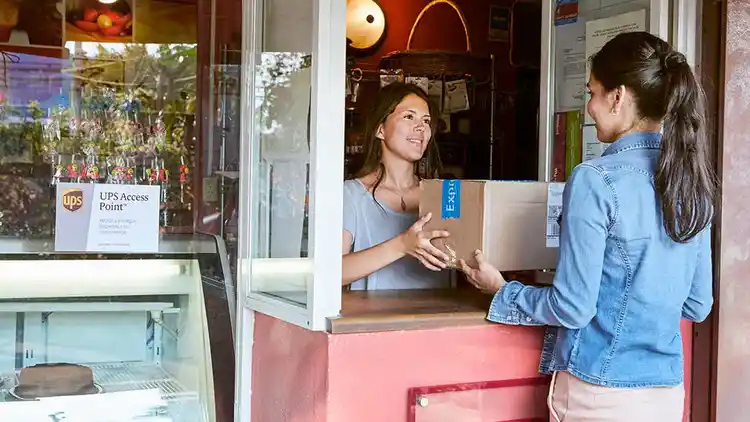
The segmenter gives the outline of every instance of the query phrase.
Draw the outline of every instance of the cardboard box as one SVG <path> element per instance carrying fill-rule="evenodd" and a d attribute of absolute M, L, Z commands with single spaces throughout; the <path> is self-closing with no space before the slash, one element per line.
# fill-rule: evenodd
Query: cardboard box
<path fill-rule="evenodd" d="M 446 239 L 437 239 L 432 242 L 454 259 L 453 267 L 461 258 L 474 265 L 473 252 L 481 248 L 489 262 L 502 271 L 544 270 L 556 268 L 559 248 L 559 230 L 558 217 L 562 208 L 563 183 L 496 181 L 439 180 L 421 181 L 420 215 L 432 212 L 432 218 L 424 230 L 447 230 L 451 235 Z"/>

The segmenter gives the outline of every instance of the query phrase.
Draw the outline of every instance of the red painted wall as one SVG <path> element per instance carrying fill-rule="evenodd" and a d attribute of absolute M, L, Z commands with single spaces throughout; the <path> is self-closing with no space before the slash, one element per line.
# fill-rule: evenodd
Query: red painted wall
<path fill-rule="evenodd" d="M 510 8 L 514 0 L 454 0 L 465 16 L 472 46 L 472 52 L 479 54 L 496 54 L 496 73 L 503 76 L 498 78 L 498 90 L 513 90 L 515 85 L 515 70 L 511 67 L 509 57 L 509 43 L 488 41 L 489 29 L 489 16 L 490 4 Z M 431 8 L 423 17 L 416 30 L 412 44 L 412 49 L 432 49 L 456 51 L 466 51 L 465 35 L 460 20 L 454 10 L 446 4 L 440 4 Z M 358 64 L 365 68 L 376 69 L 380 57 L 393 51 L 405 51 L 410 31 L 419 13 L 428 2 L 413 0 L 378 0 L 385 15 L 387 25 L 385 37 L 378 49 L 370 56 L 358 59 Z"/>
<path fill-rule="evenodd" d="M 252 422 L 407 422 L 408 392 L 410 388 L 539 377 L 537 367 L 541 351 L 543 329 L 538 327 L 516 327 L 491 324 L 440 329 L 333 335 L 309 331 L 261 314 L 256 314 L 253 349 L 252 394 Z M 444 420 L 476 420 L 487 421 L 524 419 L 546 415 L 545 395 L 535 391 L 508 388 L 503 391 L 477 391 L 467 399 L 452 394 L 448 408 L 452 417 Z M 692 325 L 686 322 L 682 325 L 686 354 L 685 368 L 691 367 Z M 685 382 L 688 404 L 690 389 L 690 373 L 688 368 Z M 686 406 L 685 421 L 690 421 L 689 406 Z M 482 413 L 480 420 L 465 416 Z M 436 421 L 430 418 L 420 422 Z"/>
<path fill-rule="evenodd" d="M 540 378 L 537 371 L 544 329 L 537 327 L 516 327 L 495 325 L 396 332 L 388 332 L 330 336 L 328 422 L 407 422 L 408 389 L 413 387 L 449 385 L 512 379 Z M 469 416 L 480 412 L 486 416 L 481 421 L 522 420 L 546 415 L 545 396 L 526 392 L 525 399 L 508 403 L 503 399 L 520 389 L 513 388 L 508 391 L 475 391 L 475 396 L 486 394 L 499 403 L 506 402 L 504 408 L 493 408 L 491 400 L 468 403 L 456 394 L 449 394 L 443 399 L 449 402 L 440 413 L 440 419 L 431 418 L 420 422 L 449 421 L 479 421 Z"/>

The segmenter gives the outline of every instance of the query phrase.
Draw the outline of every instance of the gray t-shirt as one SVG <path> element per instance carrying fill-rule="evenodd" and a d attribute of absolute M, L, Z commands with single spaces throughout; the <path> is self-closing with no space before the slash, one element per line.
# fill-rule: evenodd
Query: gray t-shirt
<path fill-rule="evenodd" d="M 417 221 L 417 215 L 396 211 L 381 202 L 380 206 L 359 180 L 345 180 L 343 198 L 343 229 L 350 232 L 353 237 L 353 252 L 359 251 L 370 248 L 390 239 L 407 230 Z M 449 270 L 435 272 L 427 269 L 417 260 L 411 256 L 407 256 L 383 268 L 363 279 L 358 280 L 351 284 L 352 290 L 420 289 L 439 288 L 450 288 Z"/>

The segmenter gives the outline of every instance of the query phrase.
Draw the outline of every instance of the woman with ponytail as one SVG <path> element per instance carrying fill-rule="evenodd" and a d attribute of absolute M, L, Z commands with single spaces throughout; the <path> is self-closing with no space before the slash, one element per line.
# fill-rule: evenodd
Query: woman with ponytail
<path fill-rule="evenodd" d="M 508 281 L 477 252 L 475 268 L 462 263 L 462 269 L 477 287 L 494 295 L 487 319 L 498 323 L 522 325 L 548 325 L 539 371 L 553 375 L 548 402 L 552 421 L 561 422 L 659 421 L 676 422 L 683 421 L 683 357 L 680 320 L 704 321 L 712 307 L 712 272 L 710 227 L 718 188 L 708 143 L 704 94 L 684 56 L 657 37 L 641 31 L 617 35 L 592 57 L 587 112 L 594 119 L 598 140 L 610 144 L 601 157 L 576 166 L 564 190 L 559 263 L 552 287 L 527 287 L 515 281 Z"/>

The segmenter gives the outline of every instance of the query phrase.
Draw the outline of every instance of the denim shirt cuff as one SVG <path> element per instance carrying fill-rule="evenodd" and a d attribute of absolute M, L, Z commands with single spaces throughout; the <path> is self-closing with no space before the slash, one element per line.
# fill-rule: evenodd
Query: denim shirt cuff
<path fill-rule="evenodd" d="M 514 325 L 521 325 L 521 316 L 518 310 L 515 302 L 516 298 L 523 288 L 524 285 L 516 281 L 510 281 L 495 294 L 489 308 L 487 319 L 493 322 Z"/>

